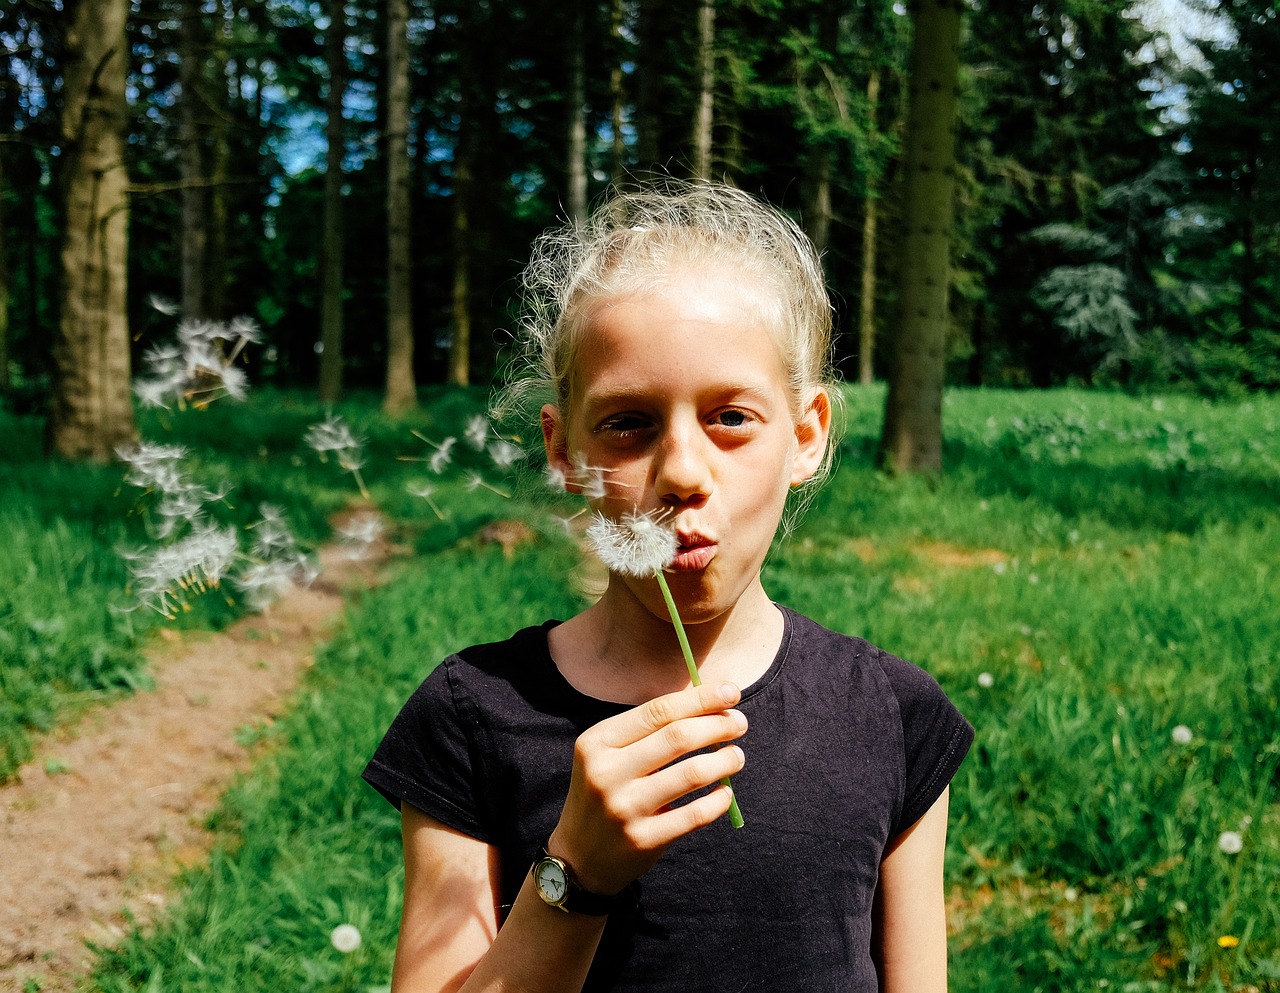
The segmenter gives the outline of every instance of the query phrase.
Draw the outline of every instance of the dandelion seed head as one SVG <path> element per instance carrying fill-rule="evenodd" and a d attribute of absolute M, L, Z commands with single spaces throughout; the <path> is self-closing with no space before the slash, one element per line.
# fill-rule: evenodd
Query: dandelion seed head
<path fill-rule="evenodd" d="M 977 678 L 977 682 L 980 687 L 987 689 L 994 686 L 994 676 L 989 672 L 981 672 Z"/>
<path fill-rule="evenodd" d="M 330 941 L 334 948 L 345 955 L 357 950 L 362 945 L 362 937 L 360 932 L 354 925 L 343 923 L 334 928 L 330 935 Z"/>
<path fill-rule="evenodd" d="M 1242 851 L 1243 845 L 1243 839 L 1241 833 L 1234 831 L 1224 831 L 1219 835 L 1217 843 L 1220 850 L 1226 854 L 1232 855 L 1237 854 Z"/>
<path fill-rule="evenodd" d="M 1171 738 L 1174 743 L 1180 745 L 1187 745 L 1191 743 L 1193 739 L 1193 733 L 1191 728 L 1184 724 L 1179 724 L 1172 729 L 1171 734 Z"/>
<path fill-rule="evenodd" d="M 615 521 L 596 511 L 586 531 L 586 542 L 610 571 L 626 576 L 641 578 L 654 575 L 666 566 L 676 555 L 679 546 L 675 531 L 658 516 L 638 513 L 627 513 L 619 520 Z"/>

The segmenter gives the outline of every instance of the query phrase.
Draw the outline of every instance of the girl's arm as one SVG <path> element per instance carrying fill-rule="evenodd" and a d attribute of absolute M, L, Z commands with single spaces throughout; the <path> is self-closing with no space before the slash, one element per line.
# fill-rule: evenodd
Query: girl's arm
<path fill-rule="evenodd" d="M 498 854 L 495 848 L 444 825 L 405 803 L 402 812 L 405 864 L 405 899 L 392 979 L 393 993 L 448 993 L 484 989 L 580 990 L 605 923 L 605 918 L 566 913 L 544 905 L 526 883 L 498 938 Z"/>
<path fill-rule="evenodd" d="M 686 794 L 703 790 L 742 769 L 743 755 L 736 746 L 703 753 L 707 747 L 731 741 L 747 730 L 745 718 L 730 709 L 739 699 L 738 688 L 726 684 L 691 688 L 656 699 L 594 726 L 578 737 L 568 797 L 547 848 L 567 861 L 586 890 L 603 894 L 616 893 L 651 867 L 672 841 L 714 821 L 729 809 L 729 792 L 721 786 L 673 809 L 671 805 Z M 469 993 L 518 989 L 532 993 L 568 993 L 582 988 L 607 918 L 564 912 L 542 902 L 526 873 L 517 899 L 498 930 L 499 859 L 495 848 L 452 829 L 407 804 L 401 804 L 406 874 L 404 907 L 393 975 L 394 993 Z"/>
<path fill-rule="evenodd" d="M 880 968 L 882 993 L 945 993 L 947 985 L 946 922 L 944 900 L 943 865 L 949 802 L 949 787 L 923 816 L 895 840 L 882 861 L 877 895 L 873 952 Z"/>

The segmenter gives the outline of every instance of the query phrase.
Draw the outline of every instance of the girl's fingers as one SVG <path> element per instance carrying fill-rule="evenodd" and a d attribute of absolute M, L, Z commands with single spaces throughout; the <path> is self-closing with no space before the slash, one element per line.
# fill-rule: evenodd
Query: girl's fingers
<path fill-rule="evenodd" d="M 632 775 L 647 775 L 672 764 L 683 756 L 740 738 L 747 731 L 747 720 L 740 711 L 731 710 L 712 714 L 689 717 L 667 725 L 625 748 L 625 766 Z"/>
<path fill-rule="evenodd" d="M 732 790 L 722 785 L 677 807 L 662 811 L 638 824 L 632 835 L 642 848 L 661 849 L 678 839 L 710 824 L 728 812 L 733 796 Z"/>
<path fill-rule="evenodd" d="M 740 690 L 731 683 L 723 682 L 694 687 L 661 696 L 598 724 L 590 731 L 603 745 L 619 748 L 632 744 L 675 722 L 691 717 L 724 711 L 739 702 Z"/>

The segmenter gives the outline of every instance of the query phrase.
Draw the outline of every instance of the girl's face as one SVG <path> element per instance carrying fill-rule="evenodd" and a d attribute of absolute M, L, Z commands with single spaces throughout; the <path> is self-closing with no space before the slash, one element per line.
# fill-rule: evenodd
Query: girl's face
<path fill-rule="evenodd" d="M 550 464 L 573 480 L 575 462 L 602 470 L 607 494 L 592 504 L 614 519 L 629 511 L 669 511 L 681 547 L 667 574 L 685 621 L 706 621 L 727 611 L 755 583 L 780 519 L 789 487 L 810 478 L 822 460 L 829 424 L 829 400 L 824 390 L 814 389 L 798 419 L 794 414 L 786 370 L 774 335 L 762 321 L 757 297 L 722 267 L 679 273 L 654 291 L 595 302 L 578 348 L 570 386 L 571 408 L 566 415 L 553 405 L 543 408 L 543 428 Z M 621 582 L 658 617 L 666 614 L 655 582 L 614 577 L 609 591 L 621 593 Z"/>

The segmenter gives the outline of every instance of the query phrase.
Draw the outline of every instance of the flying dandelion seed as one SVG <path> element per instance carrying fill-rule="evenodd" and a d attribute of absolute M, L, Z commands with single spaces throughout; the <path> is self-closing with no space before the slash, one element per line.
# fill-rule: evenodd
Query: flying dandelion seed
<path fill-rule="evenodd" d="M 362 937 L 360 931 L 353 925 L 343 923 L 334 928 L 330 935 L 330 941 L 334 948 L 344 954 L 349 954 L 357 950 L 362 945 Z"/>
<path fill-rule="evenodd" d="M 153 293 L 148 296 L 148 304 L 155 310 L 161 314 L 167 316 L 176 316 L 180 309 L 179 305 L 176 302 Z"/>
<path fill-rule="evenodd" d="M 1191 743 L 1193 739 L 1193 731 L 1186 725 L 1181 724 L 1174 727 L 1171 732 L 1171 738 L 1174 743 L 1180 745 L 1187 745 Z"/>
<path fill-rule="evenodd" d="M 484 451 L 489 433 L 490 427 L 488 420 L 481 414 L 475 414 L 468 422 L 464 432 L 464 438 L 468 446 L 478 452 Z"/>
<path fill-rule="evenodd" d="M 1220 850 L 1226 854 L 1233 855 L 1240 853 L 1243 847 L 1243 839 L 1241 833 L 1234 831 L 1224 831 L 1219 835 L 1217 843 Z"/>
<path fill-rule="evenodd" d="M 994 685 L 994 676 L 989 672 L 981 672 L 977 678 L 977 682 L 980 687 L 986 689 L 992 688 Z"/>
<path fill-rule="evenodd" d="M 547 465 L 545 473 L 545 481 L 547 486 L 558 492 L 562 492 L 566 489 L 567 479 L 565 473 L 557 467 L 552 465 Z"/>
<path fill-rule="evenodd" d="M 507 468 L 523 458 L 527 454 L 523 448 L 501 439 L 492 443 L 488 446 L 487 453 L 496 467 L 503 469 Z"/>
<path fill-rule="evenodd" d="M 442 441 L 428 461 L 428 469 L 439 476 L 452 461 L 452 450 L 457 441 L 455 437 L 449 436 Z"/>
<path fill-rule="evenodd" d="M 446 515 L 436 503 L 434 499 L 434 487 L 426 483 L 417 485 L 411 484 L 407 485 L 406 490 L 412 495 L 420 498 L 425 501 L 436 516 L 442 521 L 446 519 Z"/>

